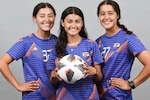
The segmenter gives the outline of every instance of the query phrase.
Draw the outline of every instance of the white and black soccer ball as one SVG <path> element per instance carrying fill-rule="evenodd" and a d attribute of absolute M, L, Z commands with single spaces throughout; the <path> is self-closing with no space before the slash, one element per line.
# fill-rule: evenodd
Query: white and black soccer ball
<path fill-rule="evenodd" d="M 84 64 L 84 60 L 80 57 L 76 55 L 70 54 L 68 55 L 67 55 L 60 59 L 60 60 L 58 64 L 59 70 L 57 72 L 60 77 L 61 78 L 67 83 L 72 84 L 79 80 L 83 78 L 85 74 L 84 73 L 85 69 L 83 68 Z"/>

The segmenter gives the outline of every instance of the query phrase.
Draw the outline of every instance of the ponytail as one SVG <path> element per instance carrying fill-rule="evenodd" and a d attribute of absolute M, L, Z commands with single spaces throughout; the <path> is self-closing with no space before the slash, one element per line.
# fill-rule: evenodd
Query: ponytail
<path fill-rule="evenodd" d="M 120 24 L 119 21 L 117 23 L 118 27 L 122 28 L 127 34 L 133 34 L 133 32 L 129 30 L 125 27 L 125 25 Z"/>

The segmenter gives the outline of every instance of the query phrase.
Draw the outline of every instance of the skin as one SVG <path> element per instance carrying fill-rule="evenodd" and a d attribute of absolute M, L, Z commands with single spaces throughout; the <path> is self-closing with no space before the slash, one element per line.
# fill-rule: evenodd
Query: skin
<path fill-rule="evenodd" d="M 83 25 L 83 23 L 81 17 L 77 15 L 74 14 L 70 14 L 67 16 L 66 17 L 64 20 L 64 21 L 65 22 L 61 21 L 62 22 L 62 26 L 64 27 L 68 37 L 68 41 L 67 45 L 71 46 L 75 46 L 79 44 L 82 38 L 79 34 L 80 31 Z"/>
<path fill-rule="evenodd" d="M 99 16 L 99 18 L 101 25 L 105 28 L 106 32 L 107 37 L 108 36 L 112 36 L 116 34 L 120 29 L 117 25 L 117 20 L 119 17 L 115 11 L 114 10 L 112 6 L 110 5 L 103 5 L 102 7 L 101 5 Z"/>
<path fill-rule="evenodd" d="M 106 33 L 107 36 L 112 36 L 116 34 L 120 29 L 117 25 L 117 20 L 119 17 L 111 5 L 106 5 L 106 4 L 100 7 L 99 19 L 101 24 L 105 29 L 106 31 Z M 136 56 L 139 61 L 140 61 L 142 65 L 143 63 L 143 68 L 140 72 L 133 80 L 133 81 L 135 85 L 135 87 L 139 86 L 141 84 L 149 78 L 150 74 L 150 55 L 149 51 L 145 50 L 143 51 Z M 128 81 L 123 79 L 122 77 L 118 78 L 111 78 L 111 80 L 109 82 L 112 86 L 117 87 L 124 90 L 129 90 L 132 88 L 128 85 Z"/>
<path fill-rule="evenodd" d="M 13 86 L 17 89 L 15 90 L 21 91 L 19 92 L 30 91 L 34 91 L 39 88 L 39 84 L 38 80 L 36 81 L 31 81 L 26 83 L 22 83 L 22 84 L 18 82 L 12 73 L 9 67 L 9 64 L 13 62 L 14 60 L 9 54 L 5 53 L 0 59 L 0 71 L 8 82 Z M 37 25 L 38 27 L 37 31 L 35 33 L 36 36 L 42 39 L 48 39 L 50 36 L 50 31 L 54 24 L 55 17 L 53 12 L 52 9 L 48 8 L 44 8 L 40 9 L 35 18 L 34 16 L 33 19 Z"/>
<path fill-rule="evenodd" d="M 81 17 L 75 14 L 71 14 L 67 15 L 65 19 L 63 20 L 65 21 L 61 21 L 62 26 L 64 27 L 68 37 L 68 41 L 67 45 L 70 46 L 75 46 L 79 44 L 82 38 L 79 34 L 79 32 L 80 32 L 83 25 L 83 22 Z M 100 70 L 100 65 L 97 65 L 93 67 L 91 67 L 87 64 L 85 62 L 85 66 L 84 68 L 86 69 L 84 78 L 85 78 L 90 75 L 95 75 L 95 79 L 98 83 L 102 78 L 101 69 Z M 56 68 L 55 70 L 51 72 L 51 77 L 52 79 L 50 79 L 52 84 L 53 84 L 54 87 L 56 87 L 57 82 L 55 81 L 54 80 L 62 80 L 58 75 L 57 73 L 58 69 L 56 64 Z M 53 81 L 51 80 L 53 79 Z"/>
<path fill-rule="evenodd" d="M 33 17 L 34 22 L 37 24 L 38 28 L 36 32 L 35 33 L 38 37 L 42 39 L 46 39 L 50 37 L 50 31 L 52 28 L 54 24 L 55 18 L 53 11 L 53 10 L 47 7 L 45 8 L 40 9 L 36 16 L 37 17 Z"/>

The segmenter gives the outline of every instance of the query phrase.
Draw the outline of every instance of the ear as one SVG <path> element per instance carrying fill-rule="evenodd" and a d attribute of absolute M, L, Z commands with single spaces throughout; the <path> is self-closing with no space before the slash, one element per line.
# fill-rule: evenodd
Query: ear
<path fill-rule="evenodd" d="M 61 22 L 61 24 L 64 28 L 64 23 L 62 19 Z"/>
<path fill-rule="evenodd" d="M 36 18 L 33 16 L 32 18 L 35 23 L 36 23 Z"/>
<path fill-rule="evenodd" d="M 118 16 L 117 14 L 117 20 L 121 19 L 120 18 L 119 14 Z"/>

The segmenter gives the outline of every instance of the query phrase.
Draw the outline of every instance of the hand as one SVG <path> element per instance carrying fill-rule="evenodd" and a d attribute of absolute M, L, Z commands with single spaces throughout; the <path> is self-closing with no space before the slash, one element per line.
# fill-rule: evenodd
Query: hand
<path fill-rule="evenodd" d="M 84 63 L 84 65 L 85 73 L 84 71 L 85 75 L 84 78 L 90 75 L 95 75 L 97 72 L 95 67 L 91 66 L 90 66 L 86 63 Z"/>
<path fill-rule="evenodd" d="M 57 71 L 60 69 L 56 67 L 52 72 L 51 70 L 51 74 L 50 81 L 51 85 L 55 88 L 57 88 L 58 82 L 59 79 L 61 81 L 62 80 L 59 76 L 57 72 Z"/>
<path fill-rule="evenodd" d="M 109 80 L 109 82 L 112 86 L 117 87 L 123 90 L 130 90 L 132 88 L 128 85 L 128 81 L 123 79 L 124 78 L 111 78 L 111 80 Z"/>
<path fill-rule="evenodd" d="M 21 92 L 30 91 L 36 91 L 39 87 L 39 82 L 37 81 L 32 81 L 22 84 L 20 84 L 17 86 L 17 90 Z"/>
<path fill-rule="evenodd" d="M 59 76 L 57 72 L 57 71 L 60 69 L 56 67 L 52 72 L 51 70 L 51 79 L 55 79 L 56 78 L 60 80 L 61 81 L 62 80 Z"/>

